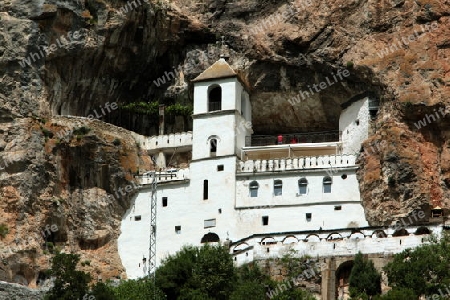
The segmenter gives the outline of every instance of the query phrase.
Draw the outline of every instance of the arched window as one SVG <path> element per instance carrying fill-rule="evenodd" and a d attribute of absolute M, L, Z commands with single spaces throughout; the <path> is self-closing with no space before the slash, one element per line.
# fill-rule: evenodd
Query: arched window
<path fill-rule="evenodd" d="M 214 138 L 210 140 L 210 155 L 211 157 L 216 156 L 217 148 L 217 139 Z"/>
<path fill-rule="evenodd" d="M 324 176 L 323 183 L 323 193 L 331 193 L 331 189 L 332 181 L 331 177 L 327 176 L 325 178 Z"/>
<path fill-rule="evenodd" d="M 282 180 L 274 180 L 274 196 L 281 196 L 282 194 Z"/>
<path fill-rule="evenodd" d="M 258 195 L 259 184 L 255 181 L 252 181 L 249 186 L 250 193 L 250 197 L 257 197 Z"/>
<path fill-rule="evenodd" d="M 298 180 L 299 190 L 299 194 L 303 195 L 306 194 L 307 194 L 307 188 L 308 182 L 306 178 L 302 178 Z"/>
<path fill-rule="evenodd" d="M 214 111 L 221 110 L 222 96 L 222 91 L 221 87 L 216 85 L 210 89 L 208 96 L 208 110 L 209 112 Z"/>

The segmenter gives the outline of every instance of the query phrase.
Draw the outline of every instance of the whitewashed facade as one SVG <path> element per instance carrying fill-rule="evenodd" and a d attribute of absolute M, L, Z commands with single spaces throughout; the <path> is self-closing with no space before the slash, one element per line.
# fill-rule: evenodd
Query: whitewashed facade
<path fill-rule="evenodd" d="M 147 138 L 143 137 L 136 138 L 143 148 L 154 154 L 171 147 L 192 148 L 192 160 L 188 168 L 172 173 L 157 173 L 158 179 L 157 198 L 157 255 L 158 265 L 168 254 L 173 254 L 184 245 L 202 245 L 202 240 L 224 242 L 228 240 L 233 244 L 232 253 L 241 253 L 237 262 L 243 262 L 256 256 L 261 256 L 261 238 L 249 238 L 253 235 L 281 236 L 283 232 L 297 232 L 331 230 L 343 230 L 368 226 L 361 203 L 358 182 L 355 174 L 357 169 L 355 152 L 367 135 L 369 119 L 367 98 L 352 103 L 343 111 L 339 125 L 343 140 L 315 143 L 300 143 L 253 147 L 246 145 L 246 139 L 252 135 L 251 123 L 251 106 L 248 93 L 236 74 L 224 60 L 220 60 L 194 80 L 194 99 L 193 132 L 174 135 Z M 118 241 L 119 253 L 129 278 L 142 277 L 148 270 L 143 258 L 148 258 L 150 229 L 150 201 L 151 193 L 148 176 L 139 178 L 143 187 L 122 220 L 121 233 Z M 245 239 L 237 249 L 234 242 Z M 305 251 L 309 246 L 301 244 L 298 248 Z M 250 247 L 256 250 L 239 252 Z M 300 240 L 294 235 L 291 239 Z"/>

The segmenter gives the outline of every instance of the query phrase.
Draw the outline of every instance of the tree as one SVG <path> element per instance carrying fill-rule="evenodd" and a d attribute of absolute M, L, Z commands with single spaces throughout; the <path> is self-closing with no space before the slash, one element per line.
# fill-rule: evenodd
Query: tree
<path fill-rule="evenodd" d="M 94 296 L 93 299 L 98 300 L 118 300 L 114 294 L 113 289 L 108 285 L 102 282 L 98 282 L 97 284 L 93 286 L 92 290 L 90 293 L 90 295 Z"/>
<path fill-rule="evenodd" d="M 382 296 L 377 296 L 373 299 L 376 300 L 406 300 L 417 299 L 417 297 L 413 291 L 409 289 L 399 288 L 394 288 L 384 295 Z"/>
<path fill-rule="evenodd" d="M 77 271 L 76 267 L 80 259 L 80 255 L 74 254 L 57 253 L 52 260 L 52 267 L 49 274 L 54 277 L 54 285 L 44 298 L 47 300 L 75 300 L 82 299 L 88 292 L 88 284 L 91 279 L 90 274 L 81 271 Z"/>
<path fill-rule="evenodd" d="M 353 298 L 357 298 L 364 294 L 369 296 L 373 296 L 381 293 L 381 276 L 377 270 L 376 270 L 372 261 L 364 258 L 360 251 L 355 257 L 353 267 L 350 274 L 349 281 L 350 296 Z"/>
<path fill-rule="evenodd" d="M 202 247 L 197 247 L 185 246 L 180 251 L 164 260 L 161 267 L 156 272 L 157 286 L 167 295 L 167 299 L 171 300 L 180 299 L 227 299 L 231 293 L 236 277 L 232 259 L 228 252 L 228 249 L 222 246 L 212 246 L 207 244 Z"/>
<path fill-rule="evenodd" d="M 435 236 L 429 240 L 430 244 L 425 244 L 413 249 L 407 249 L 400 253 L 395 255 L 393 261 L 386 265 L 384 269 L 386 272 L 390 285 L 394 288 L 403 288 L 411 290 L 418 296 L 423 295 L 439 294 L 439 289 L 443 290 L 450 285 L 450 235 L 445 232 L 439 241 Z"/>
<path fill-rule="evenodd" d="M 250 300 L 258 300 L 265 299 L 267 287 L 272 283 L 272 280 L 266 275 L 261 272 L 260 268 L 256 265 L 250 265 L 246 264 L 236 269 L 237 277 L 237 281 L 229 300 L 239 300 L 243 299 Z"/>

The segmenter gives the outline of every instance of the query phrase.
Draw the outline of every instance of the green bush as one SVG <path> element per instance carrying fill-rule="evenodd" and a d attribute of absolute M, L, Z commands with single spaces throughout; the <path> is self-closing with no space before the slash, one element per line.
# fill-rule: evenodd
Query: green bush
<path fill-rule="evenodd" d="M 80 259 L 80 255 L 71 253 L 72 254 L 58 253 L 52 258 L 52 266 L 50 274 L 54 277 L 54 285 L 45 296 L 44 300 L 69 300 L 82 299 L 88 292 L 88 283 L 90 282 L 91 278 L 90 274 L 76 270 L 76 267 Z"/>
<path fill-rule="evenodd" d="M 375 300 L 408 300 L 417 299 L 417 297 L 413 291 L 409 289 L 403 288 L 395 288 L 382 296 L 377 296 L 372 299 Z"/>
<path fill-rule="evenodd" d="M 133 113 L 142 114 L 157 117 L 159 114 L 159 101 L 150 102 L 146 102 L 140 101 L 142 102 L 134 102 L 123 105 L 120 105 L 120 108 L 126 111 Z M 165 107 L 165 113 L 172 115 L 179 116 L 190 116 L 193 111 L 193 107 L 190 105 L 183 105 L 179 103 L 174 103 L 176 104 L 169 105 Z"/>
<path fill-rule="evenodd" d="M 118 300 L 118 299 L 115 295 L 113 289 L 108 285 L 102 282 L 99 282 L 95 285 L 94 285 L 90 293 L 88 293 L 96 298 L 93 299 L 98 300 Z M 86 298 L 89 299 L 89 297 Z"/>
<path fill-rule="evenodd" d="M 121 141 L 120 140 L 116 138 L 117 139 L 114 139 L 113 143 L 115 146 L 119 146 L 121 143 Z"/>
<path fill-rule="evenodd" d="M 155 292 L 155 288 L 153 283 L 153 279 L 145 278 L 143 279 L 122 281 L 119 286 L 113 288 L 113 292 L 116 300 L 127 300 L 131 299 L 136 300 L 143 300 L 154 299 Z M 156 300 L 167 299 L 164 295 L 160 290 L 156 290 Z"/>
<path fill-rule="evenodd" d="M 77 128 L 73 130 L 73 134 L 77 136 L 82 136 L 88 134 L 91 130 L 90 128 L 83 126 L 78 128 Z"/>
<path fill-rule="evenodd" d="M 43 133 L 44 137 L 49 138 L 53 138 L 53 132 L 52 132 L 49 130 L 45 128 L 41 127 L 41 129 Z"/>
<path fill-rule="evenodd" d="M 1 225 L 0 223 L 0 235 L 2 238 L 2 239 L 6 237 L 6 236 L 9 232 L 9 229 L 7 225 L 2 223 Z"/>
<path fill-rule="evenodd" d="M 129 103 L 125 105 L 121 105 L 118 107 L 125 111 L 129 111 L 128 112 L 141 114 L 153 116 L 158 116 L 159 110 L 159 103 L 157 102 L 149 102 L 151 103 L 140 101 L 142 102 L 135 102 Z"/>

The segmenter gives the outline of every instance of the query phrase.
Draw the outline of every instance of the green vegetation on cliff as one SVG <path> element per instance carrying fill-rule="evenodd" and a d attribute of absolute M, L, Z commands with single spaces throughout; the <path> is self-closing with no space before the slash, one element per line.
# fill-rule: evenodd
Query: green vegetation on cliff
<path fill-rule="evenodd" d="M 56 276 L 55 285 L 47 295 L 46 300 L 60 299 L 67 300 L 90 299 L 100 300 L 104 299 L 113 300 L 132 300 L 164 299 L 175 300 L 179 299 L 186 300 L 239 300 L 243 299 L 250 300 L 272 299 L 277 300 L 300 299 L 314 299 L 311 294 L 294 286 L 287 289 L 276 291 L 280 283 L 274 281 L 254 264 L 246 265 L 238 268 L 234 266 L 232 258 L 226 247 L 206 245 L 202 247 L 186 246 L 178 252 L 164 260 L 156 273 L 156 292 L 152 279 L 147 278 L 136 280 L 123 281 L 117 286 L 100 282 L 89 289 L 88 284 L 91 276 L 87 273 L 75 270 L 80 258 L 77 254 L 56 254 L 53 260 L 52 275 Z"/>

